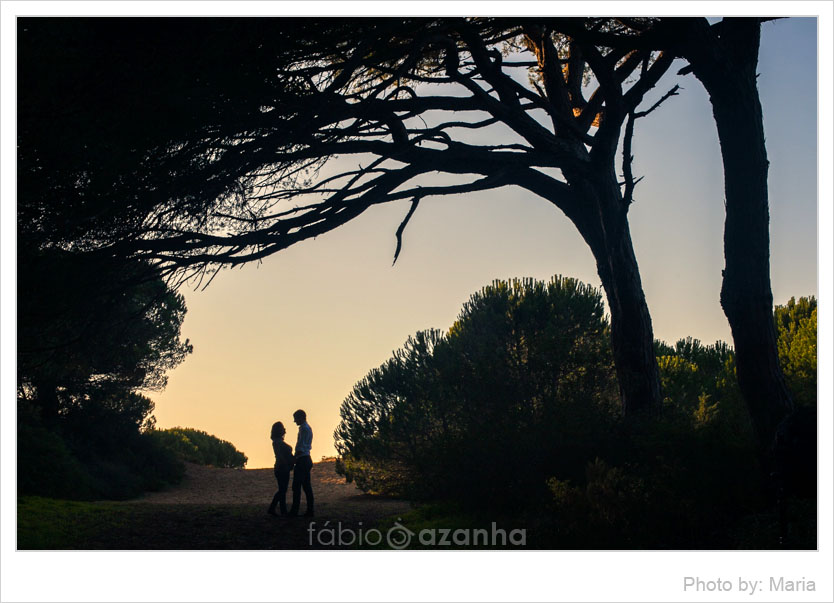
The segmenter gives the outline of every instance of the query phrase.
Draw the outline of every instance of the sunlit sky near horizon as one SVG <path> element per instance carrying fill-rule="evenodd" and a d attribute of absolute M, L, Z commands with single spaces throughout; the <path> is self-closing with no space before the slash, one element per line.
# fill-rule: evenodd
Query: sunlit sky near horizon
<path fill-rule="evenodd" d="M 569 221 L 555 207 L 525 191 L 507 188 L 496 191 L 423 201 L 404 234 L 404 250 L 392 268 L 396 229 L 408 209 L 407 201 L 373 208 L 341 229 L 268 257 L 263 263 L 221 273 L 205 291 L 182 289 L 189 307 L 182 332 L 194 345 L 194 353 L 172 373 L 166 391 L 151 394 L 159 427 L 185 426 L 201 429 L 230 441 L 249 456 L 248 468 L 272 466 L 269 429 L 274 420 L 290 426 L 287 440 L 294 445 L 293 410 L 305 408 L 314 431 L 313 459 L 335 454 L 332 434 L 338 422 L 340 404 L 355 382 L 384 361 L 416 330 L 450 327 L 468 296 L 493 280 L 527 276 L 545 280 L 560 273 L 600 287 L 593 257 Z M 658 96 L 679 82 L 684 90 L 648 117 L 637 122 L 634 146 L 635 174 L 646 178 L 638 184 L 630 214 L 631 230 L 656 337 L 669 342 L 691 335 L 705 343 L 732 339 L 719 303 L 723 249 L 723 182 L 720 153 L 708 98 L 694 76 L 677 76 L 674 66 L 656 88 Z M 774 303 L 783 304 L 792 296 L 817 295 L 817 144 L 816 19 L 794 18 L 764 24 L 759 69 L 770 167 L 771 263 Z"/>

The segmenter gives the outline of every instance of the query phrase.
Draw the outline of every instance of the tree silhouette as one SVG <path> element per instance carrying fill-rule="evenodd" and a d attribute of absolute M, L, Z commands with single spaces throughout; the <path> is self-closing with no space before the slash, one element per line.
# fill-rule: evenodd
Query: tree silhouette
<path fill-rule="evenodd" d="M 18 255 L 17 370 L 22 397 L 29 399 L 38 407 L 45 421 L 50 424 L 56 420 L 60 411 L 89 398 L 128 399 L 134 390 L 159 391 L 167 384 L 166 372 L 180 364 L 193 349 L 189 341 L 180 341 L 180 329 L 186 310 L 183 297 L 170 289 L 162 279 L 141 262 L 134 260 L 93 261 L 89 256 L 57 250 L 30 255 L 24 251 Z"/>
<path fill-rule="evenodd" d="M 599 454 L 615 422 L 616 387 L 601 292 L 574 279 L 556 276 L 546 283 L 530 279 L 495 282 L 470 296 L 448 332 L 422 331 L 409 338 L 392 357 L 357 383 L 341 405 L 341 421 L 333 434 L 344 472 L 363 489 L 408 495 L 418 498 L 452 498 L 480 508 L 501 502 L 517 511 L 537 492 L 541 493 L 548 477 L 581 470 L 589 454 Z"/>
<path fill-rule="evenodd" d="M 724 18 L 712 25 L 704 18 L 663 18 L 632 22 L 628 32 L 586 32 L 578 20 L 559 20 L 557 27 L 589 37 L 596 43 L 624 49 L 663 50 L 689 61 L 680 73 L 693 73 L 706 89 L 711 103 L 721 149 L 724 172 L 726 218 L 724 236 L 725 267 L 722 273 L 721 304 L 732 330 L 739 383 L 763 449 L 772 445 L 779 423 L 793 412 L 794 405 L 779 363 L 770 276 L 769 214 L 767 177 L 768 167 L 762 112 L 757 86 L 757 67 L 761 25 L 767 18 Z"/>
<path fill-rule="evenodd" d="M 719 26 L 709 26 L 705 20 L 688 19 L 677 24 L 686 35 L 679 52 L 689 61 L 694 74 L 702 83 L 709 94 L 721 147 L 724 168 L 726 211 L 724 239 L 725 263 L 721 293 L 721 304 L 731 326 L 735 350 L 739 385 L 750 408 L 753 421 L 762 442 L 770 442 L 780 421 L 793 410 L 794 405 L 779 363 L 776 332 L 773 320 L 773 300 L 770 279 L 769 217 L 767 176 L 769 163 L 767 158 L 762 113 L 756 81 L 761 18 L 724 19 Z"/>
<path fill-rule="evenodd" d="M 123 127 L 132 134 L 127 155 L 101 171 L 91 161 L 65 174 L 66 211 L 53 213 L 52 186 L 39 192 L 40 155 L 30 152 L 24 162 L 27 202 L 21 218 L 52 233 L 70 232 L 75 246 L 150 260 L 166 272 L 210 278 L 222 267 L 253 261 L 343 225 L 376 204 L 406 200 L 411 205 L 396 233 L 397 261 L 407 223 L 424 198 L 477 192 L 507 186 L 518 186 L 551 202 L 573 222 L 594 255 L 611 314 L 613 350 L 625 413 L 658 410 L 661 399 L 651 324 L 627 221 L 635 183 L 631 173 L 630 143 L 635 119 L 653 110 L 637 111 L 641 101 L 673 61 L 670 53 L 604 47 L 583 36 L 565 35 L 549 21 L 537 19 L 441 19 L 289 20 L 190 20 L 178 38 L 170 22 L 143 24 L 155 43 L 148 52 L 163 60 L 148 67 L 145 48 L 129 50 L 138 35 L 119 23 L 82 24 L 88 33 L 111 27 L 104 44 L 91 34 L 80 53 L 95 53 L 97 70 L 93 76 L 81 69 L 83 85 L 71 78 L 72 89 L 98 100 L 81 105 L 107 106 L 97 91 L 110 73 L 125 74 L 125 60 L 139 62 L 122 93 L 144 92 L 155 109 L 190 109 L 187 125 L 152 123 L 154 113 L 134 102 L 105 110 L 104 138 L 84 138 L 109 162 L 108 147 Z M 628 34 L 643 28 L 643 20 L 583 19 L 580 30 Z M 617 177 L 617 150 L 624 127 L 623 183 Z M 34 117 L 22 134 L 38 142 L 41 123 Z M 203 28 L 216 44 L 195 44 L 191 38 Z M 202 68 L 218 56 L 219 70 Z M 62 228 L 67 219 L 78 228 Z"/>

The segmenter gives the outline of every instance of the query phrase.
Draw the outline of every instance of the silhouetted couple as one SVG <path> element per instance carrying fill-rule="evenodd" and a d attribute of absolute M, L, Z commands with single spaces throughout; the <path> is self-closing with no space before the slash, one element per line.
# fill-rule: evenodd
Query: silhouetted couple
<path fill-rule="evenodd" d="M 306 412 L 298 409 L 293 415 L 294 422 L 299 426 L 297 442 L 294 456 L 292 448 L 283 440 L 287 430 L 280 421 L 273 424 L 271 432 L 271 436 L 275 460 L 274 472 L 278 485 L 278 490 L 275 494 L 268 510 L 269 515 L 277 515 L 275 507 L 279 507 L 281 516 L 297 516 L 299 511 L 301 490 L 303 489 L 306 501 L 305 517 L 313 517 L 314 501 L 311 483 L 312 460 L 310 455 L 313 435 L 312 430 L 306 420 Z M 294 471 L 292 490 L 293 495 L 291 508 L 287 512 L 286 496 L 290 470 Z"/>

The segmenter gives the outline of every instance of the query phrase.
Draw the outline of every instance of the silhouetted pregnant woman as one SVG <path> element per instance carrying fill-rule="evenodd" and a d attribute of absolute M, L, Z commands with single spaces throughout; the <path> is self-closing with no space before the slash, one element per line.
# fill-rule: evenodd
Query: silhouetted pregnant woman
<path fill-rule="evenodd" d="M 274 473 L 278 484 L 278 490 L 275 494 L 267 512 L 271 515 L 276 516 L 276 507 L 280 505 L 280 516 L 287 516 L 287 507 L 286 498 L 288 487 L 290 474 L 294 461 L 292 447 L 283 441 L 286 433 L 286 429 L 280 421 L 273 424 L 271 431 L 272 444 L 275 457 Z"/>

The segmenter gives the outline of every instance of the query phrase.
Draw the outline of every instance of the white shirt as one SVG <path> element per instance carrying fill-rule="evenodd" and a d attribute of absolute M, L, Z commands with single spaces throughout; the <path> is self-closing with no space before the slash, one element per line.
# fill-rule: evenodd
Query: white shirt
<path fill-rule="evenodd" d="M 306 421 L 299 426 L 297 443 L 295 449 L 295 456 L 298 457 L 309 456 L 311 451 L 313 435 L 312 430 L 308 423 Z"/>

